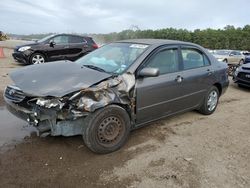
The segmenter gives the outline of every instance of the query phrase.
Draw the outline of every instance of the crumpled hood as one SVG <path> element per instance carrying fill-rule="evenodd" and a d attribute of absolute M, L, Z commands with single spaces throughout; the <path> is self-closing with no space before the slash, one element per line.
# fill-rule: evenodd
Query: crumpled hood
<path fill-rule="evenodd" d="M 61 97 L 72 92 L 77 91 L 81 89 L 87 88 L 107 78 L 111 77 L 111 75 L 106 73 L 83 67 L 79 64 L 68 61 L 58 61 L 54 62 L 50 62 L 45 64 L 31 65 L 21 68 L 9 74 L 12 80 L 13 80 L 15 85 L 19 88 L 25 93 L 29 95 L 36 96 L 48 96 Z"/>

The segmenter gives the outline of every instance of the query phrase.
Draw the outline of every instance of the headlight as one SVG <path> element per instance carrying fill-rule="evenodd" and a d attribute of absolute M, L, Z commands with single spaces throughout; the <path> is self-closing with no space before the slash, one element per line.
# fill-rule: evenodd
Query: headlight
<path fill-rule="evenodd" d="M 221 58 L 216 59 L 219 61 L 223 61 L 223 59 Z"/>
<path fill-rule="evenodd" d="M 48 99 L 38 98 L 36 102 L 37 105 L 42 106 L 47 108 L 51 108 L 56 107 L 58 106 L 61 110 L 64 105 L 64 103 L 60 101 L 60 100 L 56 98 L 52 99 Z"/>
<path fill-rule="evenodd" d="M 19 47 L 18 51 L 22 52 L 27 50 L 31 48 L 30 46 L 25 46 L 20 48 Z"/>

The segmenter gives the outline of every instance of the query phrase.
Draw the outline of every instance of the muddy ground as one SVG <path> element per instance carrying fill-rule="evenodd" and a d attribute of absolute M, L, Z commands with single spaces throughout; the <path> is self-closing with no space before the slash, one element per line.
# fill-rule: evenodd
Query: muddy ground
<path fill-rule="evenodd" d="M 4 138 L 0 151 L 0 187 L 125 187 L 139 187 L 143 188 L 152 187 L 156 188 L 167 187 L 217 187 L 221 188 L 250 187 L 250 89 L 238 88 L 232 81 L 226 94 L 221 97 L 219 106 L 214 114 L 210 116 L 205 116 L 195 112 L 191 112 L 162 120 L 140 129 L 132 132 L 126 145 L 118 151 L 107 155 L 98 155 L 91 152 L 84 146 L 81 137 L 51 137 L 41 138 L 36 136 L 25 123 L 8 114 L 0 96 L 0 137 Z M 10 58 L 11 50 L 5 49 L 6 58 L 0 60 L 0 88 L 2 92 L 6 84 L 11 82 L 6 74 L 15 68 L 21 67 Z M 20 135 L 21 131 L 26 133 Z"/>

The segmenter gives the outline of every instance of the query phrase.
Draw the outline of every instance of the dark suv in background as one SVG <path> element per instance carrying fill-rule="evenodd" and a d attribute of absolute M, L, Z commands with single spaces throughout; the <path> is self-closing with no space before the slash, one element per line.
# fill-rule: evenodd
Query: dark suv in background
<path fill-rule="evenodd" d="M 16 61 L 26 64 L 38 64 L 47 62 L 51 61 L 64 60 L 69 60 L 73 61 L 98 48 L 97 44 L 94 41 L 91 37 L 83 36 L 68 34 L 58 34 L 56 35 L 51 35 L 44 38 L 35 42 L 16 47 L 14 50 L 13 56 Z"/>

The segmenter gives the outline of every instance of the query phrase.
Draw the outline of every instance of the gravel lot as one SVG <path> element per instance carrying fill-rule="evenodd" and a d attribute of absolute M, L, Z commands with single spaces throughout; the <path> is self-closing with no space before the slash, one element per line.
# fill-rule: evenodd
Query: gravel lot
<path fill-rule="evenodd" d="M 0 137 L 4 138 L 4 134 L 15 127 L 15 132 L 3 139 L 0 149 L 0 187 L 49 187 L 53 186 L 58 187 L 137 187 L 145 188 L 150 187 L 159 188 L 164 187 L 217 187 L 221 188 L 250 187 L 250 97 L 250 90 L 241 88 L 231 82 L 227 92 L 221 97 L 219 106 L 214 114 L 210 116 L 203 116 L 196 112 L 190 112 L 170 118 L 159 121 L 148 126 L 132 132 L 128 142 L 123 148 L 116 152 L 106 155 L 97 155 L 89 151 L 84 145 L 81 137 L 51 137 L 41 138 L 30 132 L 26 124 L 10 115 L 1 115 L 6 112 L 1 96 L 0 98 Z M 11 49 L 3 49 L 7 58 L 0 58 L 0 93 L 9 82 L 8 73 L 19 66 L 11 59 Z M 28 136 L 22 139 L 26 134 L 19 136 L 19 131 L 26 131 Z M 9 140 L 16 140 L 17 134 L 19 139 L 16 143 Z"/>

